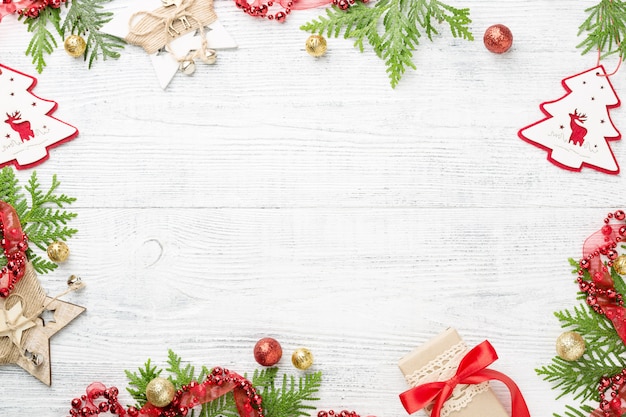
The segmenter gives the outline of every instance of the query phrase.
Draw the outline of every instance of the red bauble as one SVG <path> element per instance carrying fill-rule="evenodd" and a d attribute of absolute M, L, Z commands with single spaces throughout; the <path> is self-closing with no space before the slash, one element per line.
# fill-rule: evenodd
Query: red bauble
<path fill-rule="evenodd" d="M 255 359 L 260 365 L 265 366 L 272 366 L 279 362 L 282 356 L 282 349 L 280 343 L 276 340 L 272 338 L 267 337 L 259 340 L 256 344 L 254 348 L 254 355 Z"/>
<path fill-rule="evenodd" d="M 489 27 L 485 32 L 483 40 L 485 46 L 489 51 L 497 54 L 501 54 L 509 50 L 513 42 L 513 35 L 509 28 L 501 24 L 497 24 Z"/>

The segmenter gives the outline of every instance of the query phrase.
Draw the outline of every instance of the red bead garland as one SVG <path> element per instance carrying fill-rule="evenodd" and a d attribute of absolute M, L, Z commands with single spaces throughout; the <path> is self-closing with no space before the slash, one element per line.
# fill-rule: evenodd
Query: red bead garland
<path fill-rule="evenodd" d="M 14 208 L 6 202 L 0 201 L 0 228 L 3 237 L 0 242 L 7 260 L 7 264 L 0 270 L 0 297 L 6 298 L 25 273 L 26 261 L 26 251 L 28 247 L 26 235 L 23 233 L 18 215 Z"/>
<path fill-rule="evenodd" d="M 187 416 L 190 410 L 196 406 L 209 402 L 228 392 L 233 391 L 237 408 L 241 417 L 265 417 L 262 405 L 262 398 L 250 381 L 243 377 L 224 368 L 215 367 L 202 384 L 195 381 L 181 387 L 168 405 L 164 407 L 157 407 L 147 402 L 139 411 L 134 407 L 129 407 L 126 411 L 118 400 L 119 390 L 115 387 L 106 388 L 103 384 L 96 382 L 91 384 L 87 389 L 87 394 L 71 401 L 70 417 L 88 417 L 104 413 L 116 414 L 122 417 L 126 416 L 133 417 L 170 417 Z"/>
<path fill-rule="evenodd" d="M 342 10 L 345 11 L 351 6 L 355 4 L 357 0 L 332 0 L 332 4 Z M 363 3 L 369 3 L 369 0 L 360 0 L 362 4 Z"/>
<path fill-rule="evenodd" d="M 600 255 L 606 256 L 608 260 L 607 265 L 611 267 L 618 254 L 616 250 L 617 244 L 626 237 L 626 225 L 619 225 L 611 224 L 612 219 L 623 221 L 626 217 L 626 213 L 621 209 L 613 213 L 609 213 L 604 220 L 605 225 L 601 229 L 602 239 L 597 239 L 602 242 L 592 251 L 588 251 L 587 255 L 579 261 L 578 277 L 577 281 L 581 292 L 587 294 L 586 302 L 596 313 L 605 315 L 611 320 L 615 314 L 620 314 L 621 310 L 617 310 L 613 307 L 624 307 L 623 296 L 616 291 L 608 268 L 599 261 Z M 584 279 L 586 271 L 591 275 L 592 281 Z"/>
<path fill-rule="evenodd" d="M 604 417 L 617 417 L 622 416 L 623 412 L 622 405 L 622 391 L 625 387 L 626 379 L 626 369 L 623 369 L 621 372 L 611 377 L 602 377 L 599 383 L 598 389 L 600 398 L 600 402 L 599 409 Z"/>
<path fill-rule="evenodd" d="M 282 11 L 277 12 L 273 14 L 270 12 L 270 8 L 274 6 L 275 2 L 271 0 L 264 4 L 258 0 L 257 0 L 250 4 L 247 0 L 235 0 L 236 6 L 249 15 L 255 17 L 267 18 L 270 20 L 275 20 L 282 23 L 291 12 L 291 8 L 293 5 L 293 1 L 288 1 Z"/>
<path fill-rule="evenodd" d="M 37 18 L 42 10 L 48 7 L 55 8 L 59 8 L 67 0 L 37 0 L 28 7 L 22 9 L 17 12 L 21 15 L 32 18 Z"/>
<path fill-rule="evenodd" d="M 626 345 L 626 312 L 623 295 L 617 292 L 609 269 L 618 257 L 617 246 L 619 242 L 626 240 L 626 213 L 621 209 L 607 215 L 604 220 L 604 226 L 586 240 L 583 249 L 583 257 L 579 262 L 577 281 L 580 291 L 586 294 L 586 302 L 594 312 L 605 316 L 612 322 L 617 333 Z M 625 395 L 626 385 L 626 368 L 611 377 L 602 377 L 599 382 L 598 389 L 600 400 L 599 408 L 590 415 L 596 417 L 618 417 L 623 415 L 622 399 Z M 605 266 L 601 259 L 602 255 L 608 259 Z"/>

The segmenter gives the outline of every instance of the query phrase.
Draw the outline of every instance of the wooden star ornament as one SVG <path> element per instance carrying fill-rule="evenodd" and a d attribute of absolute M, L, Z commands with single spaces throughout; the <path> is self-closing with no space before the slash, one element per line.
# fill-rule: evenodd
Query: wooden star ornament
<path fill-rule="evenodd" d="M 47 385 L 51 384 L 50 338 L 62 329 L 79 315 L 85 311 L 84 307 L 79 306 L 47 296 L 38 280 L 32 265 L 28 264 L 24 277 L 16 285 L 14 290 L 9 297 L 0 300 L 0 365 L 11 364 L 16 364 Z M 49 317 L 46 321 L 41 317 L 45 312 Z"/>

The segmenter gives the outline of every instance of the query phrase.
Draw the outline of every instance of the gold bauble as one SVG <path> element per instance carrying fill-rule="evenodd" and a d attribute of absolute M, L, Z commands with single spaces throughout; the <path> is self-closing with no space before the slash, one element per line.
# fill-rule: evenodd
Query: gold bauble
<path fill-rule="evenodd" d="M 55 241 L 50 244 L 47 249 L 47 254 L 51 261 L 56 263 L 60 263 L 64 262 L 68 259 L 70 252 L 69 248 L 65 242 L 59 241 Z"/>
<path fill-rule="evenodd" d="M 83 55 L 86 49 L 86 42 L 81 36 L 77 35 L 71 35 L 65 39 L 64 43 L 64 47 L 69 56 L 76 58 Z"/>
<path fill-rule="evenodd" d="M 306 52 L 310 55 L 314 57 L 318 57 L 322 56 L 326 53 L 327 49 L 327 42 L 325 38 L 319 35 L 312 35 L 307 38 L 305 45 Z"/>
<path fill-rule="evenodd" d="M 619 255 L 613 262 L 613 267 L 616 272 L 621 275 L 622 275 L 626 274 L 626 255 Z"/>
<path fill-rule="evenodd" d="M 310 350 L 303 348 L 298 348 L 293 352 L 292 357 L 292 362 L 295 367 L 300 370 L 305 370 L 309 368 L 313 363 L 313 356 Z"/>
<path fill-rule="evenodd" d="M 557 339 L 556 344 L 556 352 L 559 357 L 567 361 L 575 361 L 581 358 L 585 351 L 586 346 L 583 337 L 578 333 L 571 331 L 562 333 Z"/>
<path fill-rule="evenodd" d="M 171 381 L 165 378 L 157 377 L 149 382 L 146 387 L 146 399 L 153 405 L 160 408 L 167 406 L 171 403 L 176 393 L 176 389 Z"/>

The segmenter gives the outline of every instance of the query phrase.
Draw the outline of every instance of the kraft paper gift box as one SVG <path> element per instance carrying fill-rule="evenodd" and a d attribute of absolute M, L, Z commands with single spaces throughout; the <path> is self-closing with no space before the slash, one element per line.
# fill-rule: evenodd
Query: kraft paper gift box
<path fill-rule="evenodd" d="M 449 328 L 444 332 L 414 350 L 399 361 L 398 365 L 409 385 L 413 387 L 429 382 L 444 381 L 453 376 L 457 369 L 459 362 L 472 347 L 465 344 L 455 329 Z M 441 417 L 509 417 L 509 415 L 490 387 L 488 381 L 475 385 L 458 385 L 454 390 L 451 398 L 446 401 L 441 411 Z M 430 416 L 431 404 L 423 409 Z"/>

